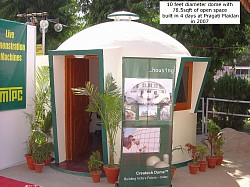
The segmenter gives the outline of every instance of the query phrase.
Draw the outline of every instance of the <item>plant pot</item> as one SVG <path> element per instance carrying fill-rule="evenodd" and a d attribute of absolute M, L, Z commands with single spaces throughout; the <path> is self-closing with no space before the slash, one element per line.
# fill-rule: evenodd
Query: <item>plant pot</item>
<path fill-rule="evenodd" d="M 43 163 L 41 163 L 37 164 L 39 163 L 34 163 L 36 173 L 41 173 L 45 164 Z"/>
<path fill-rule="evenodd" d="M 35 170 L 34 162 L 31 156 L 31 155 L 26 154 L 25 156 L 28 168 L 31 170 Z"/>
<path fill-rule="evenodd" d="M 172 166 L 171 169 L 171 176 L 173 179 L 176 169 L 176 167 Z"/>
<path fill-rule="evenodd" d="M 51 162 L 52 156 L 49 156 L 45 161 L 45 166 L 49 166 Z"/>
<path fill-rule="evenodd" d="M 100 182 L 100 178 L 101 178 L 102 171 L 98 171 L 96 172 L 90 172 L 91 178 L 92 176 L 92 180 L 95 184 L 96 183 Z"/>
<path fill-rule="evenodd" d="M 208 162 L 208 168 L 215 168 L 217 160 L 217 157 L 206 157 L 206 159 Z"/>
<path fill-rule="evenodd" d="M 206 169 L 208 162 L 206 161 L 199 161 L 201 162 L 197 162 L 200 164 L 199 171 L 204 172 L 206 171 Z"/>
<path fill-rule="evenodd" d="M 221 165 L 223 160 L 223 157 L 222 156 L 218 156 L 217 158 L 216 165 Z"/>
<path fill-rule="evenodd" d="M 189 163 L 188 165 L 189 167 L 190 174 L 196 174 L 199 169 L 200 165 L 198 164 Z"/>
<path fill-rule="evenodd" d="M 107 165 L 106 165 L 104 166 L 103 167 L 104 171 L 107 178 L 108 183 L 113 184 L 118 180 L 118 176 L 119 176 L 120 169 L 118 165 L 114 165 L 116 166 L 112 168 Z"/>

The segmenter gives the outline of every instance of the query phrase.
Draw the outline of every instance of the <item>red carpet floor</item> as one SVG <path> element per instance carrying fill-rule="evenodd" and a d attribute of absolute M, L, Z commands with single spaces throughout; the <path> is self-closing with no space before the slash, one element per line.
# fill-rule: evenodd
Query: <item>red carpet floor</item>
<path fill-rule="evenodd" d="M 30 184 L 28 183 L 23 182 L 16 180 L 15 180 L 1 176 L 0 177 L 0 187 L 38 187 L 40 186 Z"/>

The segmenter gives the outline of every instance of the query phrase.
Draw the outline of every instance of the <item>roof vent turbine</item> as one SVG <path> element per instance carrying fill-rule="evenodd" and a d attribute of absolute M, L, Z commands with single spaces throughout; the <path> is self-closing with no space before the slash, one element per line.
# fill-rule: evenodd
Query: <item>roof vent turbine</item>
<path fill-rule="evenodd" d="M 117 11 L 119 12 L 115 12 L 108 15 L 107 18 L 112 19 L 115 21 L 125 21 L 138 20 L 139 18 L 139 16 L 137 14 L 125 11 Z"/>

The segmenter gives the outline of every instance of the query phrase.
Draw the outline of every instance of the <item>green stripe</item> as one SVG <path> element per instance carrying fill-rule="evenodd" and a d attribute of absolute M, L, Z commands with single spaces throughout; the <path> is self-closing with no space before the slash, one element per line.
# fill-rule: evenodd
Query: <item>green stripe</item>
<path fill-rule="evenodd" d="M 54 75 L 53 60 L 53 56 L 49 55 L 49 62 L 50 78 L 51 95 L 52 117 L 52 124 L 53 130 L 54 144 L 54 148 L 55 162 L 58 163 L 59 161 L 58 145 L 57 128 L 56 113 L 55 100 L 54 79 Z"/>
<path fill-rule="evenodd" d="M 188 163 L 189 163 L 193 160 L 190 160 L 176 164 L 171 165 L 174 166 L 177 168 L 179 168 L 184 167 L 188 165 Z"/>
<path fill-rule="evenodd" d="M 63 173 L 75 175 L 80 176 L 91 177 L 89 172 L 82 172 L 67 170 L 59 167 L 52 163 L 51 165 L 50 163 L 50 168 L 54 169 L 55 170 Z M 106 177 L 104 173 L 102 173 L 101 177 Z"/>

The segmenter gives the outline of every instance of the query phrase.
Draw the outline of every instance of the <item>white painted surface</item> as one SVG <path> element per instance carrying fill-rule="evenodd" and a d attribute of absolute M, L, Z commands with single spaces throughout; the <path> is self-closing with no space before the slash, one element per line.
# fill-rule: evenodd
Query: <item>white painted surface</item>
<path fill-rule="evenodd" d="M 45 66 L 49 66 L 49 64 L 48 55 L 39 55 L 37 56 L 36 57 L 36 67 Z"/>
<path fill-rule="evenodd" d="M 192 113 L 188 110 L 185 110 L 181 111 L 175 111 L 174 113 L 173 122 L 174 120 L 173 129 L 173 147 L 180 145 L 186 150 L 185 146 L 187 143 L 196 144 L 196 125 L 197 117 L 196 113 Z M 187 151 L 182 152 L 179 150 L 177 150 L 173 152 L 173 163 L 179 163 L 184 162 L 190 159 L 189 154 L 188 156 Z"/>
<path fill-rule="evenodd" d="M 207 63 L 208 62 L 194 62 L 193 65 L 193 73 L 192 86 L 192 90 L 191 111 L 194 112 L 199 94 L 199 92 L 198 92 L 201 88 L 202 82 L 206 71 Z"/>
<path fill-rule="evenodd" d="M 123 47 L 122 56 L 145 57 L 157 56 L 158 57 L 163 54 L 169 54 L 177 56 L 191 56 L 187 49 L 180 43 L 176 40 L 165 33 L 152 27 L 137 22 L 131 21 L 112 21 L 110 22 L 102 23 L 88 28 L 83 30 L 71 37 L 59 46 L 58 50 L 75 50 L 98 49 L 107 49 L 117 47 Z"/>
<path fill-rule="evenodd" d="M 99 66 L 98 59 L 89 59 L 89 81 L 95 85 L 95 86 L 99 88 L 100 85 L 99 84 L 100 80 L 99 82 Z M 92 120 L 89 127 L 90 128 L 89 131 L 91 132 L 95 132 L 97 130 L 101 130 L 101 126 L 98 126 L 97 123 L 97 119 L 98 121 L 96 114 L 92 114 L 91 118 Z"/>
<path fill-rule="evenodd" d="M 56 56 L 55 55 L 54 60 L 56 63 L 53 63 L 54 68 L 54 72 L 55 98 L 56 115 L 57 114 L 56 118 L 57 124 L 57 131 L 58 145 L 59 149 L 58 150 L 59 158 L 59 162 L 65 161 L 66 160 L 65 131 L 65 64 L 65 60 L 64 56 Z M 57 62 L 62 62 L 60 63 Z"/>
<path fill-rule="evenodd" d="M 36 27 L 32 26 L 27 26 L 27 56 L 26 89 L 26 109 L 15 110 L 7 111 L 0 112 L 0 170 L 24 162 L 25 158 L 24 156 L 25 152 L 25 142 L 28 138 L 30 131 L 30 126 L 29 122 L 26 118 L 25 113 L 31 113 L 33 105 L 34 106 L 32 98 L 35 96 L 34 81 L 35 58 L 36 52 Z"/>
<path fill-rule="evenodd" d="M 118 22 L 107 22 L 90 27 L 78 33 L 67 40 L 59 46 L 58 51 L 86 50 L 97 49 L 103 49 L 104 79 L 107 73 L 112 73 L 117 82 L 118 86 L 122 87 L 122 57 L 134 57 L 157 58 L 176 59 L 176 81 L 179 70 L 181 57 L 192 57 L 188 51 L 183 45 L 173 38 L 166 34 L 156 29 L 140 23 L 131 21 L 120 21 Z M 198 77 L 193 78 L 193 86 L 194 84 L 192 99 L 192 109 L 183 111 L 174 112 L 174 129 L 173 140 L 174 146 L 180 144 L 184 147 L 186 143 L 195 143 L 196 131 L 196 114 L 192 113 L 196 103 L 201 83 L 207 63 L 202 63 L 201 67 L 195 62 L 193 75 Z M 62 161 L 63 159 L 60 154 L 64 155 L 65 148 L 64 131 L 64 121 L 60 125 L 57 120 L 58 129 L 61 128 L 58 133 L 59 149 L 59 160 Z M 119 130 L 116 139 L 115 150 L 116 148 L 115 162 L 118 163 L 120 157 L 121 141 L 121 130 Z M 57 104 L 57 118 L 62 118 L 64 115 L 59 113 L 58 108 L 63 114 L 64 110 L 64 102 L 61 97 L 60 100 L 56 100 Z M 181 162 L 188 160 L 188 157 L 177 151 L 174 154 L 174 161 Z M 60 77 L 58 75 L 57 79 L 61 81 L 60 85 L 64 84 L 64 76 Z M 58 64 L 58 68 L 55 68 L 55 72 L 62 71 Z M 57 60 L 53 63 L 64 64 Z M 59 89 L 57 89 L 59 94 Z"/>

